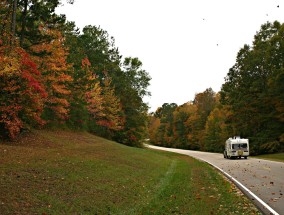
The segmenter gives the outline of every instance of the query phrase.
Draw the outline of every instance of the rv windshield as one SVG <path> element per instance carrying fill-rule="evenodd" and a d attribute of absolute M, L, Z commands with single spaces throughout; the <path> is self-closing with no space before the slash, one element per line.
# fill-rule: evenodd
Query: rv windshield
<path fill-rule="evenodd" d="M 232 144 L 232 149 L 239 149 L 239 145 L 241 144 Z"/>
<path fill-rule="evenodd" d="M 240 149 L 243 148 L 241 149 L 247 148 L 247 144 L 245 143 L 241 143 L 243 144 L 232 144 L 232 149 Z"/>

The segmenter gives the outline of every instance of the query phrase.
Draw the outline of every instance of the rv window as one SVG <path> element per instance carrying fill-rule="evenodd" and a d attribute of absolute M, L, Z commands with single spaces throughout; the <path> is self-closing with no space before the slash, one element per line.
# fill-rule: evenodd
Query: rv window
<path fill-rule="evenodd" d="M 239 149 L 240 145 L 241 144 L 232 144 L 232 149 Z"/>
<path fill-rule="evenodd" d="M 247 148 L 247 144 L 245 143 L 246 144 L 241 144 L 241 148 Z"/>

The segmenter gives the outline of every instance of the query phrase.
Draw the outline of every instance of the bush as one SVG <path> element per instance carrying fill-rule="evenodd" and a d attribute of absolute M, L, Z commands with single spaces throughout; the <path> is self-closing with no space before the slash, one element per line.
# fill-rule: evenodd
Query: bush
<path fill-rule="evenodd" d="M 273 142 L 269 142 L 264 144 L 260 146 L 260 150 L 261 154 L 269 154 L 279 152 L 280 146 L 280 142 L 276 141 L 271 141 Z"/>

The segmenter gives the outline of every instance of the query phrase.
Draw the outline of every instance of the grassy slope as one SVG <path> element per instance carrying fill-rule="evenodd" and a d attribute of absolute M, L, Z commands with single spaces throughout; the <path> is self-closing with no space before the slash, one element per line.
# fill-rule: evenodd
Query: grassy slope
<path fill-rule="evenodd" d="M 35 131 L 16 142 L 0 144 L 0 208 L 1 214 L 171 214 L 254 214 L 258 213 L 251 203 L 226 180 L 210 166 L 186 156 L 146 149 L 133 148 L 122 145 L 85 133 L 41 131 Z"/>
<path fill-rule="evenodd" d="M 284 153 L 277 153 L 275 154 L 270 154 L 255 156 L 253 156 L 254 158 L 263 159 L 275 161 L 284 162 Z"/>

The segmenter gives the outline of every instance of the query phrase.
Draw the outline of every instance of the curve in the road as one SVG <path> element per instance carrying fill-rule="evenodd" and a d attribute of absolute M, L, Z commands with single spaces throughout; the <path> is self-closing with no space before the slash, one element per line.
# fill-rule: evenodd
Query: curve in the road
<path fill-rule="evenodd" d="M 206 162 L 212 166 L 217 169 L 221 172 L 235 184 L 245 193 L 247 193 L 255 199 L 259 204 L 257 204 L 258 208 L 264 213 L 266 214 L 279 215 L 279 214 L 263 201 L 256 195 L 250 190 L 236 179 L 232 176 L 220 168 L 211 163 L 207 161 L 203 160 L 205 162 Z M 261 205 L 262 207 L 259 206 Z M 268 211 L 269 213 L 266 212 Z"/>
<path fill-rule="evenodd" d="M 267 204 L 249 189 L 235 178 L 225 171 L 212 163 L 210 161 L 203 159 L 202 158 L 193 156 L 195 158 L 207 163 L 212 166 L 218 170 L 229 179 L 245 194 L 251 199 L 263 214 L 272 215 L 281 215 L 277 212 Z M 173 152 L 183 154 L 190 156 L 192 155 L 187 154 L 177 151 L 174 149 L 167 148 L 154 146 L 148 145 L 146 145 L 146 147 L 160 150 L 172 151 Z"/>

